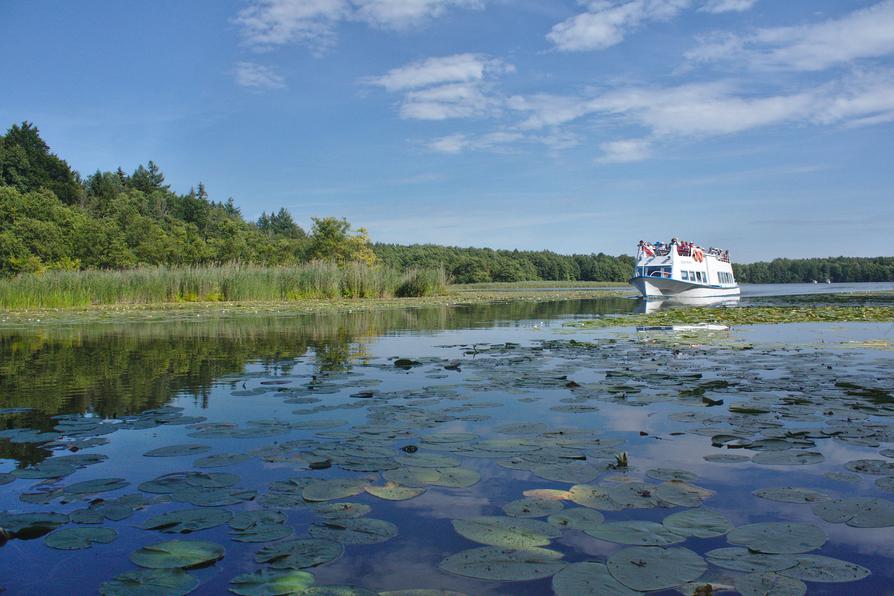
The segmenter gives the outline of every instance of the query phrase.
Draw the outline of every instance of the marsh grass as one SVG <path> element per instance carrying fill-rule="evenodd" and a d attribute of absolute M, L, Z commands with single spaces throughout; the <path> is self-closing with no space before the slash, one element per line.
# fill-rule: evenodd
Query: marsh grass
<path fill-rule="evenodd" d="M 313 262 L 302 265 L 269 267 L 239 264 L 179 268 L 147 267 L 118 271 L 50 271 L 38 274 L 24 274 L 0 281 L 0 309 L 64 308 L 122 304 L 162 304 L 192 302 L 241 302 L 248 301 L 287 302 L 308 299 L 353 299 L 432 296 L 447 293 L 448 280 L 443 270 L 424 270 L 414 269 L 403 271 L 360 263 L 349 263 L 341 266 L 327 262 Z"/>

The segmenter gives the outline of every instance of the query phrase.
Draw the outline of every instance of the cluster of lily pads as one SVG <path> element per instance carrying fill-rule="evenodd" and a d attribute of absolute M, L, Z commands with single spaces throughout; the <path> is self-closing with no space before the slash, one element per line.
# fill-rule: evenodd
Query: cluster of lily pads
<path fill-rule="evenodd" d="M 666 441 L 684 433 L 702 436 L 716 451 L 704 460 L 727 465 L 807 467 L 825 462 L 824 446 L 831 443 L 878 450 L 878 456 L 848 461 L 832 480 L 874 478 L 878 491 L 894 491 L 894 451 L 881 445 L 894 442 L 894 398 L 871 365 L 836 367 L 858 362 L 854 353 L 792 351 L 735 344 L 716 346 L 618 338 L 594 344 L 570 340 L 459 346 L 464 358 L 403 358 L 366 364 L 375 374 L 418 377 L 421 387 L 384 391 L 383 381 L 356 371 L 302 376 L 256 374 L 227 379 L 233 400 L 270 400 L 298 408 L 278 418 L 222 423 L 184 414 L 182 408 L 162 407 L 113 421 L 78 415 L 57 416 L 52 430 L 16 428 L 0 432 L 0 439 L 40 446 L 54 456 L 0 476 L 0 483 L 39 480 L 19 497 L 30 506 L 57 503 L 62 512 L 1 512 L 0 527 L 6 539 L 40 538 L 50 549 L 79 550 L 116 541 L 122 522 L 139 513 L 137 528 L 176 537 L 145 545 L 128 556 L 137 568 L 108 580 L 99 589 L 104 594 L 187 594 L 201 583 L 191 570 L 214 565 L 226 558 L 226 545 L 185 536 L 224 526 L 232 542 L 255 545 L 256 570 L 232 578 L 229 587 L 235 594 L 369 594 L 363 587 L 316 585 L 312 569 L 335 561 L 351 546 L 380 544 L 398 536 L 398 526 L 390 520 L 372 517 L 367 495 L 385 501 L 406 501 L 432 491 L 464 491 L 484 480 L 475 460 L 492 460 L 502 469 L 522 474 L 533 487 L 516 500 L 500 504 L 503 515 L 483 515 L 451 520 L 456 534 L 478 545 L 444 557 L 439 566 L 443 572 L 472 579 L 508 582 L 552 578 L 552 590 L 558 595 L 592 593 L 631 594 L 678 587 L 693 592 L 712 567 L 736 573 L 730 580 L 741 594 L 804 594 L 807 582 L 853 582 L 871 575 L 862 565 L 815 553 L 828 539 L 819 525 L 781 520 L 735 526 L 722 512 L 701 508 L 714 494 L 688 469 L 653 468 L 640 475 L 635 465 L 641 438 L 594 430 L 600 409 L 619 405 L 642 408 L 664 403 L 676 406 L 666 420 L 680 429 L 660 438 Z M 192 462 L 188 467 L 138 484 L 138 492 L 122 494 L 132 483 L 126 478 L 99 478 L 64 484 L 64 478 L 109 458 L 87 450 L 107 444 L 111 432 L 181 425 L 185 442 L 148 449 L 142 456 Z M 863 528 L 894 527 L 894 502 L 883 497 L 832 494 L 816 489 L 784 486 L 756 490 L 754 498 L 805 505 L 820 522 Z M 240 486 L 241 476 L 217 469 L 255 462 L 301 473 L 260 486 Z M 493 419 L 489 411 L 508 405 L 536 407 L 572 422 L 565 426 Z M 603 560 L 565 561 L 571 535 L 621 546 Z M 230 441 L 272 439 L 267 445 L 221 452 L 214 448 L 217 438 Z M 307 531 L 297 535 L 288 513 L 296 508 L 313 514 Z M 637 519 L 639 510 L 677 509 L 658 519 Z M 724 538 L 730 545 L 702 552 L 699 541 Z M 356 410 L 364 422 L 349 425 L 345 415 Z M 12 418 L 28 412 L 3 412 Z"/>

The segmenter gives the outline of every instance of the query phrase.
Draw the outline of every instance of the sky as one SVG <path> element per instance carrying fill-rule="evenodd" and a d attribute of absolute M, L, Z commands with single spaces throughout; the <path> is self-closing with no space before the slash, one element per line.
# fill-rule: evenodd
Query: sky
<path fill-rule="evenodd" d="M 315 217 L 335 215 L 367 228 L 375 241 L 630 254 L 638 240 L 681 238 L 730 249 L 737 262 L 779 257 L 894 255 L 894 0 L 189 0 L 87 0 L 83 2 L 0 0 L 0 127 L 27 120 L 35 123 L 53 150 L 83 174 L 157 161 L 175 191 L 186 192 L 201 180 L 215 201 L 233 197 L 248 219 L 285 206 L 304 227 Z"/>

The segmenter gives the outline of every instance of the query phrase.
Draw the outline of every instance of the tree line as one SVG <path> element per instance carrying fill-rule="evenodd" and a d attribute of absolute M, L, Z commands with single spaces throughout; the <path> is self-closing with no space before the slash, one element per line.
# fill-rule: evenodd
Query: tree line
<path fill-rule="evenodd" d="M 220 202 L 212 200 L 201 182 L 184 194 L 172 191 L 158 165 L 151 161 L 129 173 L 120 168 L 114 171 L 98 171 L 84 178 L 50 150 L 33 124 L 25 122 L 11 126 L 0 138 L 0 276 L 49 270 L 126 269 L 140 265 L 187 266 L 237 262 L 264 265 L 287 265 L 319 260 L 378 263 L 400 269 L 444 269 L 455 283 L 540 281 L 626 281 L 635 263 L 629 255 L 583 254 L 563 255 L 548 251 L 501 250 L 430 245 L 372 244 L 365 229 L 354 229 L 348 221 L 334 217 L 314 218 L 310 231 L 305 231 L 285 208 L 263 214 L 255 221 L 246 220 L 232 198 Z M 733 265 L 739 281 L 749 283 L 776 283 L 822 281 L 894 281 L 894 257 L 862 258 L 837 257 L 821 259 L 778 259 L 768 262 Z"/>

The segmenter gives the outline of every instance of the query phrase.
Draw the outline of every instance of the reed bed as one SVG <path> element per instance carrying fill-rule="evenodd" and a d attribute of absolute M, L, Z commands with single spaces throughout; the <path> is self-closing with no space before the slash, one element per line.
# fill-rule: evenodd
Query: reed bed
<path fill-rule="evenodd" d="M 444 270 L 427 270 L 413 269 L 402 271 L 382 266 L 372 266 L 361 263 L 349 263 L 341 266 L 327 262 L 312 262 L 303 265 L 270 267 L 241 264 L 176 268 L 146 267 L 124 270 L 51 271 L 35 274 L 24 274 L 0 281 L 0 309 L 60 308 L 123 304 L 157 304 L 191 302 L 292 301 L 312 299 L 351 299 L 431 296 L 445 294 L 448 284 Z"/>

